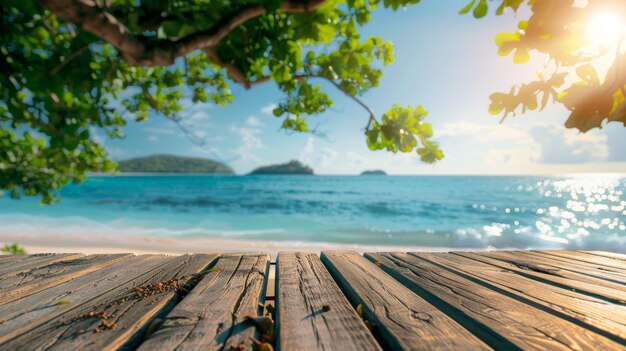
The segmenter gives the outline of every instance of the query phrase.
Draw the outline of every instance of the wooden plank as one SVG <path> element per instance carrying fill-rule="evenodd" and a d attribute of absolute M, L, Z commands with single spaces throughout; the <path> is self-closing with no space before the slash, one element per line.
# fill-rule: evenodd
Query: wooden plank
<path fill-rule="evenodd" d="M 593 255 L 601 256 L 614 259 L 626 263 L 626 254 L 616 253 L 617 252 L 601 251 L 580 251 Z"/>
<path fill-rule="evenodd" d="M 494 349 L 503 350 L 560 350 L 583 349 L 610 349 L 620 345 L 549 313 L 544 312 L 516 299 L 501 293 L 487 285 L 481 284 L 431 262 L 418 257 L 433 257 L 429 254 L 382 253 L 365 255 L 375 262 L 379 262 L 382 268 L 411 289 L 431 302 L 468 328 Z M 447 254 L 436 255 L 437 259 Z"/>
<path fill-rule="evenodd" d="M 0 305 L 17 299 L 22 298 L 50 287 L 58 285 L 80 276 L 84 275 L 110 265 L 123 259 L 132 257 L 132 254 L 116 254 L 112 255 L 93 255 L 66 261 L 56 262 L 42 267 L 38 267 L 15 275 L 10 275 L 0 278 Z"/>
<path fill-rule="evenodd" d="M 0 278 L 18 274 L 23 272 L 41 267 L 56 262 L 78 258 L 85 255 L 77 253 L 65 253 L 63 254 L 45 254 L 23 255 L 19 255 L 9 263 L 9 262 L 0 265 Z"/>
<path fill-rule="evenodd" d="M 354 252 L 340 252 L 324 251 L 321 257 L 322 261 L 329 270 L 348 298 L 353 304 L 362 306 L 363 317 L 377 325 L 377 330 L 389 349 L 398 350 L 428 350 L 437 349 L 456 350 L 489 349 L 489 347 L 456 322 L 387 274 L 363 257 Z"/>
<path fill-rule="evenodd" d="M 257 316 L 262 313 L 265 293 L 266 278 L 269 267 L 269 254 L 225 254 L 219 259 L 214 267 L 180 303 L 167 315 L 159 329 L 140 345 L 139 350 L 227 350 L 232 347 L 245 347 L 245 350 L 253 350 L 252 338 L 259 338 L 255 325 L 244 317 L 249 316 Z"/>
<path fill-rule="evenodd" d="M 568 321 L 580 327 L 591 330 L 598 334 L 626 346 L 626 306 L 613 304 L 604 300 L 598 299 L 536 281 L 519 275 L 514 272 L 505 270 L 456 255 L 446 254 L 414 253 L 413 255 L 438 265 L 452 270 L 482 285 L 555 316 Z M 526 319 L 538 317 L 546 321 L 550 319 L 539 311 L 534 314 L 526 313 Z M 587 344 L 609 345 L 596 342 L 592 333 L 583 333 L 579 337 L 589 336 Z M 558 325 L 551 321 L 547 325 L 551 328 Z M 574 333 L 575 327 L 568 331 Z M 575 342 L 584 344 L 583 340 Z M 605 338 L 599 338 L 600 342 Z"/>
<path fill-rule="evenodd" d="M 284 351 L 297 350 L 381 350 L 376 341 L 320 260 L 316 253 L 290 253 L 280 252 L 277 258 L 277 288 L 276 292 L 277 318 L 276 328 L 278 332 L 279 349 Z"/>
<path fill-rule="evenodd" d="M 505 270 L 514 272 L 519 275 L 539 281 L 548 284 L 554 285 L 566 290 L 573 290 L 595 297 L 602 298 L 614 303 L 622 303 L 623 299 L 623 292 L 619 290 L 602 287 L 566 277 L 554 273 L 551 267 L 547 267 L 539 265 L 528 265 L 528 262 L 523 263 L 517 262 L 513 263 L 503 261 L 490 257 L 491 252 L 452 252 L 455 254 L 498 267 Z"/>
<path fill-rule="evenodd" d="M 157 255 L 143 255 L 133 257 L 71 281 L 42 291 L 0 306 L 0 315 L 4 322 L 0 326 L 0 350 L 7 349 L 1 344 L 53 319 L 57 318 L 110 291 L 116 289 L 128 290 L 137 285 L 137 278 L 148 273 L 172 260 L 172 257 Z"/>
<path fill-rule="evenodd" d="M 2 253 L 4 254 L 0 254 L 0 264 L 2 264 L 11 260 L 14 260 L 20 257 L 22 257 L 25 255 L 20 255 L 6 254 Z"/>
<path fill-rule="evenodd" d="M 548 252 L 540 251 L 533 251 L 529 253 L 541 257 L 547 257 L 559 261 L 561 266 L 570 270 L 578 270 L 579 273 L 613 282 L 619 284 L 626 285 L 626 270 L 622 270 L 618 268 L 605 266 L 600 264 L 595 264 L 581 260 L 577 260 L 572 257 L 568 257 L 561 254 L 556 254 L 552 251 Z"/>
<path fill-rule="evenodd" d="M 539 253 L 548 255 L 557 256 L 560 258 L 564 258 L 579 263 L 583 263 L 588 266 L 595 268 L 599 270 L 618 273 L 625 277 L 626 277 L 626 262 L 621 261 L 596 255 L 592 255 L 584 252 L 578 251 L 556 250 L 546 250 L 542 251 L 532 251 Z"/>
<path fill-rule="evenodd" d="M 217 258 L 217 254 L 199 254 L 195 255 L 185 255 L 171 258 L 164 264 L 134 280 L 132 284 L 126 283 L 87 302 L 62 316 L 30 330 L 25 334 L 3 345 L 1 349 L 22 350 L 42 349 L 51 350 L 80 350 L 84 349 L 101 350 L 112 350 L 133 348 L 142 340 L 148 326 L 152 323 L 154 318 L 169 311 L 180 300 L 178 290 L 196 274 L 203 270 Z"/>

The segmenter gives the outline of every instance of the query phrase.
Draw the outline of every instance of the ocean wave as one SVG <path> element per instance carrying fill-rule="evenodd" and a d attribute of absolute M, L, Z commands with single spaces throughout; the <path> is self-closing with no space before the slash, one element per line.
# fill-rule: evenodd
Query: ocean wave
<path fill-rule="evenodd" d="M 120 240 L 130 237 L 177 238 L 234 238 L 285 241 L 323 242 L 349 244 L 412 246 L 426 247 L 521 249 L 603 249 L 626 251 L 626 236 L 615 233 L 608 235 L 581 235 L 575 238 L 570 234 L 561 234 L 543 231 L 533 226 L 520 226 L 516 227 L 502 223 L 493 223 L 489 225 L 459 228 L 454 230 L 433 230 L 395 231 L 383 228 L 330 228 L 312 229 L 316 224 L 311 225 L 311 230 L 303 230 L 301 226 L 291 229 L 279 226 L 253 229 L 233 228 L 220 228 L 211 222 L 205 222 L 195 226 L 181 227 L 168 222 L 130 220 L 125 218 L 104 222 L 76 216 L 58 217 L 33 216 L 21 214 L 2 214 L 0 218 L 0 235 L 19 235 L 63 241 L 78 237 L 88 238 L 92 236 L 97 236 Z"/>

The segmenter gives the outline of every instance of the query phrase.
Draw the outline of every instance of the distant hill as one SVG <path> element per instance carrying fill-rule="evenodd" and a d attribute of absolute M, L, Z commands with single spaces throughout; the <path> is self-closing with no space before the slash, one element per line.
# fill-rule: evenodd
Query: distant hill
<path fill-rule="evenodd" d="M 361 173 L 362 176 L 369 175 L 387 175 L 386 172 L 385 172 L 381 170 L 366 170 Z"/>
<path fill-rule="evenodd" d="M 295 174 L 304 175 L 313 175 L 313 169 L 295 160 L 283 164 L 275 165 L 264 166 L 256 169 L 251 172 L 250 175 L 297 175 Z"/>
<path fill-rule="evenodd" d="M 199 173 L 222 174 L 234 174 L 233 170 L 228 166 L 219 162 L 207 159 L 176 156 L 168 155 L 156 155 L 152 156 L 137 158 L 118 162 L 120 172 L 162 173 Z"/>

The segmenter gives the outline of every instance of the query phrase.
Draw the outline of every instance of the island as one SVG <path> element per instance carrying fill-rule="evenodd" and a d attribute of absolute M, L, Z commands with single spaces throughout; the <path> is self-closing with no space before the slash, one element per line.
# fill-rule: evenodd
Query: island
<path fill-rule="evenodd" d="M 382 170 L 366 170 L 361 173 L 362 176 L 375 175 L 381 176 L 388 175 Z"/>
<path fill-rule="evenodd" d="M 222 163 L 208 159 L 186 157 L 170 155 L 154 155 L 152 156 L 136 158 L 118 162 L 118 167 L 121 172 L 140 173 L 193 173 L 216 174 L 234 174 L 234 171 L 229 166 Z"/>
<path fill-rule="evenodd" d="M 251 175 L 314 175 L 313 169 L 295 160 L 290 161 L 290 162 L 282 164 L 265 166 L 256 169 L 249 173 Z"/>

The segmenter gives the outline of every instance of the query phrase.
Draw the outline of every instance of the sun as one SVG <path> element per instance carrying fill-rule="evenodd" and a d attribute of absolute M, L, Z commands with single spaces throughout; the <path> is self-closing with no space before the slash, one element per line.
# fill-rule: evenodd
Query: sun
<path fill-rule="evenodd" d="M 626 24 L 622 17 L 617 12 L 607 12 L 598 13 L 592 17 L 586 29 L 586 34 L 589 41 L 595 46 L 604 47 L 611 46 L 619 42 L 624 38 L 626 38 Z"/>

